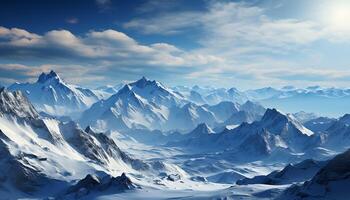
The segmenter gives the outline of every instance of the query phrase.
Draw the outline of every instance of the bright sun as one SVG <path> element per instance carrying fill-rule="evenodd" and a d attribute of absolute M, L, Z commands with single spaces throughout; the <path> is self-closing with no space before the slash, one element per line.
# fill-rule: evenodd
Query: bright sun
<path fill-rule="evenodd" d="M 320 12 L 322 21 L 330 28 L 335 31 L 349 31 L 350 29 L 350 0 L 333 0 L 331 1 L 327 1 L 327 3 L 323 4 Z"/>

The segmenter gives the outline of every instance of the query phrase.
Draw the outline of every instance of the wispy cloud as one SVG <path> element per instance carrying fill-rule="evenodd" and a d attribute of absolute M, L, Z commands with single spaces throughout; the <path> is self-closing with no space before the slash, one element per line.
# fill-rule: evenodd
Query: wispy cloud
<path fill-rule="evenodd" d="M 74 17 L 73 18 L 69 18 L 65 21 L 70 24 L 75 24 L 79 23 L 79 19 Z"/>
<path fill-rule="evenodd" d="M 155 34 L 164 35 L 180 33 L 187 28 L 196 26 L 201 25 L 203 18 L 202 20 L 203 12 L 182 12 L 180 13 L 173 13 L 165 14 L 161 16 L 148 19 L 135 19 L 128 22 L 124 24 L 124 28 L 131 29 L 140 30 L 144 33 L 149 34 Z"/>
<path fill-rule="evenodd" d="M 224 84 L 228 82 L 232 84 L 236 82 L 239 86 L 245 81 L 247 86 L 253 83 L 264 85 L 281 85 L 291 81 L 305 82 L 310 83 L 317 81 L 329 84 L 336 84 L 348 78 L 348 71 L 341 68 L 329 70 L 315 59 L 315 50 L 313 45 L 323 40 L 329 43 L 344 41 L 350 41 L 350 37 L 344 37 L 347 35 L 335 32 L 317 21 L 288 18 L 273 18 L 267 14 L 269 9 L 243 2 L 215 1 L 209 1 L 205 10 L 200 11 L 162 12 L 155 16 L 139 18 L 135 18 L 124 24 L 125 28 L 141 31 L 143 34 L 172 35 L 187 33 L 195 28 L 199 34 L 196 41 L 201 46 L 193 51 L 203 55 L 210 55 L 219 57 L 224 61 L 219 64 L 214 64 L 200 67 L 185 76 L 189 79 L 209 79 Z"/>
<path fill-rule="evenodd" d="M 96 3 L 100 11 L 103 12 L 110 10 L 112 5 L 112 1 L 110 0 L 95 0 Z"/>
<path fill-rule="evenodd" d="M 162 12 L 166 11 L 173 10 L 176 8 L 180 7 L 181 3 L 185 3 L 185 1 L 183 0 L 165 0 L 167 1 L 161 0 L 149 0 L 147 1 L 146 1 L 136 8 L 135 8 L 138 13 L 145 13 L 158 12 Z"/>

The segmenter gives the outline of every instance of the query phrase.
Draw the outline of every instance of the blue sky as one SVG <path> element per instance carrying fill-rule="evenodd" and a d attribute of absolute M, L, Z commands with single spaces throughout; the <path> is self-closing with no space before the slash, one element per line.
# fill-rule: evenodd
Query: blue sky
<path fill-rule="evenodd" d="M 0 12 L 0 83 L 6 85 L 16 82 L 34 81 L 42 71 L 56 70 L 68 82 L 91 87 L 134 80 L 144 76 L 161 81 L 168 85 L 207 85 L 247 89 L 267 86 L 280 87 L 287 85 L 302 87 L 314 85 L 344 87 L 348 87 L 350 79 L 349 57 L 350 53 L 350 25 L 347 21 L 350 17 L 350 2 L 345 0 L 292 0 L 254 0 L 250 1 L 180 0 L 124 1 L 118 0 L 62 1 L 53 0 L 13 1 L 1 1 Z"/>

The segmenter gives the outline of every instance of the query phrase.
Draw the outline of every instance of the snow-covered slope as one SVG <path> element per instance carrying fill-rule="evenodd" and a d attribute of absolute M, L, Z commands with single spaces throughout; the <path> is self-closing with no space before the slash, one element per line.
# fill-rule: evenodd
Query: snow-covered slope
<path fill-rule="evenodd" d="M 316 161 L 311 159 L 307 159 L 299 163 L 293 164 L 289 164 L 281 170 L 277 170 L 272 172 L 267 175 L 262 175 L 251 178 L 245 178 L 237 181 L 237 185 L 260 184 L 277 185 L 290 184 L 299 182 L 303 182 L 311 179 L 326 163 L 326 161 Z"/>
<path fill-rule="evenodd" d="M 95 95 L 99 97 L 99 99 L 106 99 L 115 94 L 126 84 L 121 83 L 114 86 L 107 85 L 105 86 L 101 86 L 95 89 L 91 90 Z"/>
<path fill-rule="evenodd" d="M 292 114 L 299 122 L 304 123 L 308 121 L 309 121 L 319 118 L 316 114 L 312 113 L 308 113 L 303 111 L 300 111 Z"/>
<path fill-rule="evenodd" d="M 316 133 L 321 132 L 323 132 L 327 130 L 336 120 L 336 119 L 325 117 L 318 117 L 318 118 L 307 121 L 303 123 L 304 126 Z"/>
<path fill-rule="evenodd" d="M 236 103 L 227 101 L 223 101 L 215 105 L 204 105 L 205 109 L 206 108 L 214 114 L 216 118 L 219 122 L 222 122 L 226 120 L 234 113 L 238 112 L 241 106 Z"/>
<path fill-rule="evenodd" d="M 167 126 L 169 130 L 190 130 L 194 128 L 199 124 L 201 123 L 205 123 L 209 125 L 210 126 L 214 125 L 216 121 L 216 118 L 214 114 L 207 108 L 203 106 L 199 106 L 193 103 L 189 103 L 181 107 L 172 107 L 170 110 L 168 119 L 166 122 Z"/>
<path fill-rule="evenodd" d="M 247 101 L 242 105 L 239 106 L 239 111 L 234 113 L 222 123 L 218 126 L 220 126 L 239 125 L 244 122 L 246 122 L 251 123 L 255 121 L 259 121 L 265 113 L 266 109 L 259 104 L 251 101 Z"/>
<path fill-rule="evenodd" d="M 38 114 L 34 108 L 20 92 L 12 92 L 2 89 L 0 93 L 1 98 L 0 103 L 0 146 L 1 150 L 0 167 L 1 185 L 3 189 L 0 193 L 10 198 L 14 197 L 11 193 L 20 194 L 22 192 L 40 195 L 43 189 L 50 186 L 50 184 L 59 184 L 53 187 L 57 191 L 67 186 L 71 180 L 79 179 L 90 173 L 101 171 L 111 175 L 117 175 L 123 172 L 134 173 L 138 171 L 152 171 L 153 164 L 134 159 L 119 149 L 115 142 L 104 134 L 100 133 L 95 133 L 89 126 L 85 131 L 81 129 L 73 122 L 61 122 L 51 118 L 39 119 Z M 46 191 L 46 195 L 50 192 Z"/>
<path fill-rule="evenodd" d="M 192 146 L 191 142 L 196 143 L 203 140 L 201 139 L 203 138 L 207 138 L 208 135 L 214 134 L 214 131 L 205 123 L 201 123 L 194 129 L 190 132 L 186 134 L 183 134 L 179 135 L 175 133 L 174 135 L 168 135 L 169 141 L 166 145 L 169 146 Z M 196 146 L 196 144 L 193 144 L 193 146 Z"/>
<path fill-rule="evenodd" d="M 349 148 L 350 146 L 350 115 L 346 114 L 338 119 L 330 121 L 328 125 L 327 123 L 328 128 L 326 130 L 322 131 L 321 132 L 320 137 L 322 140 L 323 146 L 334 150 L 343 151 Z"/>
<path fill-rule="evenodd" d="M 67 84 L 53 71 L 47 73 L 42 73 L 38 78 L 37 82 L 33 83 L 15 83 L 8 87 L 9 90 L 14 91 L 18 90 L 22 92 L 31 102 L 38 111 L 42 111 L 54 116 L 67 115 L 72 115 L 76 118 L 78 113 L 86 109 L 95 102 L 99 100 L 99 97 L 90 90 L 83 88 Z"/>
<path fill-rule="evenodd" d="M 225 121 L 221 124 L 221 126 L 238 125 L 239 125 L 244 122 L 251 123 L 257 120 L 261 120 L 259 119 L 263 116 L 262 115 L 258 116 L 252 114 L 252 113 L 244 111 L 241 111 L 234 113 Z"/>
<path fill-rule="evenodd" d="M 245 111 L 257 116 L 259 115 L 263 115 L 265 113 L 266 109 L 266 108 L 263 107 L 260 103 L 256 102 L 254 102 L 249 100 L 247 101 L 239 107 L 240 110 Z"/>
<path fill-rule="evenodd" d="M 222 88 L 221 89 L 217 89 L 211 92 L 206 96 L 205 97 L 206 102 L 213 105 L 213 104 L 217 104 L 223 101 L 229 101 L 239 103 L 243 103 L 248 100 L 248 97 L 242 92 L 235 88 L 226 89 Z"/>
<path fill-rule="evenodd" d="M 324 200 L 329 199 L 345 200 L 349 198 L 350 192 L 348 187 L 350 183 L 350 176 L 349 178 L 350 170 L 350 150 L 343 153 L 338 155 L 334 158 L 329 161 L 325 166 L 321 168 L 313 178 L 309 181 L 304 182 L 304 184 L 300 185 L 293 185 L 282 194 L 278 199 L 291 199 L 295 200 L 302 199 L 308 200 L 315 199 L 320 199 Z"/>
<path fill-rule="evenodd" d="M 199 105 L 205 104 L 206 102 L 201 93 L 189 87 L 183 86 L 179 86 L 171 88 L 178 93 L 179 93 L 183 96 L 189 101 L 195 103 Z"/>
<path fill-rule="evenodd" d="M 211 182 L 218 183 L 233 184 L 237 182 L 235 181 L 242 179 L 246 177 L 235 171 L 226 171 L 228 172 L 224 172 L 210 176 L 207 177 L 207 180 Z"/>

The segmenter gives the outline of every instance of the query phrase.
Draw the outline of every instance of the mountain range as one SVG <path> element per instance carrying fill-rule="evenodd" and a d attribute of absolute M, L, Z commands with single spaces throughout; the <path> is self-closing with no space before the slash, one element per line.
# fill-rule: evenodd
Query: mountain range
<path fill-rule="evenodd" d="M 162 171 L 167 172 L 174 172 L 173 168 L 169 165 L 164 164 L 160 162 L 145 162 L 141 160 L 133 158 L 121 150 L 113 140 L 103 133 L 96 133 L 88 126 L 84 131 L 74 121 L 66 122 L 61 122 L 53 118 L 41 118 L 35 109 L 20 91 L 12 92 L 2 88 L 0 91 L 0 139 L 1 157 L 0 161 L 1 175 L 1 187 L 3 192 L 7 191 L 8 198 L 16 198 L 10 194 L 19 194 L 18 191 L 29 194 L 35 194 L 40 196 L 41 192 L 50 187 L 56 187 L 49 190 L 54 193 L 70 185 L 70 181 L 83 178 L 87 174 L 103 173 L 114 176 L 125 172 L 132 173 L 146 173 L 153 174 L 155 169 L 157 173 Z"/>
<path fill-rule="evenodd" d="M 90 125 L 101 130 L 106 130 L 110 129 L 119 130 L 131 129 L 136 128 L 141 129 L 160 130 L 167 131 L 171 130 L 188 131 L 194 128 L 201 123 L 206 123 L 212 126 L 218 123 L 222 123 L 229 119 L 233 114 L 238 112 L 240 108 L 240 104 L 230 101 L 224 101 L 214 105 L 205 104 L 201 105 L 196 104 L 186 99 L 184 95 L 169 88 L 156 81 L 151 81 L 144 77 L 138 81 L 127 84 L 115 94 L 108 99 L 99 101 L 93 105 L 83 113 L 80 119 L 80 123 L 85 126 Z M 251 102 L 242 105 L 242 111 L 252 113 L 250 119 L 254 119 L 264 108 Z"/>
<path fill-rule="evenodd" d="M 254 102 L 258 102 L 265 107 L 274 107 L 286 112 L 295 113 L 301 111 L 308 113 L 315 113 L 319 116 L 324 116 L 335 117 L 346 113 L 343 108 L 349 103 L 350 90 L 338 88 L 324 88 L 316 86 L 303 89 L 291 87 L 286 87 L 279 89 L 270 87 L 258 89 L 242 91 L 235 88 L 231 88 L 227 89 L 223 88 L 203 87 L 197 86 L 192 87 L 180 86 L 169 88 L 154 80 L 153 86 L 149 85 L 144 85 L 146 93 L 142 94 L 137 89 L 143 86 L 141 82 L 151 84 L 150 81 L 144 77 L 137 81 L 139 85 L 134 85 L 128 84 L 135 93 L 153 103 L 167 103 L 160 98 L 171 98 L 166 93 L 173 96 L 172 99 L 177 105 L 189 102 L 199 105 L 214 105 L 226 101 L 242 104 L 249 100 Z M 12 91 L 19 90 L 29 98 L 38 111 L 57 116 L 67 115 L 77 119 L 82 112 L 86 110 L 93 104 L 101 100 L 105 100 L 114 95 L 127 84 L 118 84 L 114 86 L 101 86 L 95 89 L 90 89 L 69 84 L 62 80 L 56 72 L 53 71 L 41 74 L 36 82 L 32 83 L 15 83 L 6 88 Z M 150 100 L 150 97 L 156 95 L 154 99 Z M 165 104 L 168 108 L 171 104 Z M 331 111 L 327 108 L 331 106 Z M 157 94 L 153 94 L 155 90 Z"/>
<path fill-rule="evenodd" d="M 215 199 L 246 197 L 246 199 L 304 199 L 323 198 L 346 199 L 348 193 L 344 186 L 348 181 L 348 171 L 350 139 L 350 114 L 345 114 L 338 118 L 333 118 L 321 115 L 312 108 L 312 113 L 298 110 L 290 114 L 275 108 L 267 108 L 262 106 L 275 101 L 291 103 L 301 97 L 314 101 L 316 106 L 319 100 L 336 101 L 347 100 L 348 90 L 315 88 L 297 89 L 289 87 L 280 89 L 266 88 L 256 90 L 240 91 L 234 88 L 190 87 L 181 86 L 170 88 L 157 81 L 143 77 L 136 81 L 118 85 L 88 89 L 66 83 L 54 71 L 40 74 L 36 83 L 16 83 L 6 88 L 0 88 L 0 194 L 5 199 L 31 198 L 82 199 L 95 199 L 102 195 L 108 199 L 126 199 L 132 197 L 143 200 L 144 195 L 151 195 L 150 199 L 178 198 L 187 199 L 190 195 L 194 198 Z"/>

